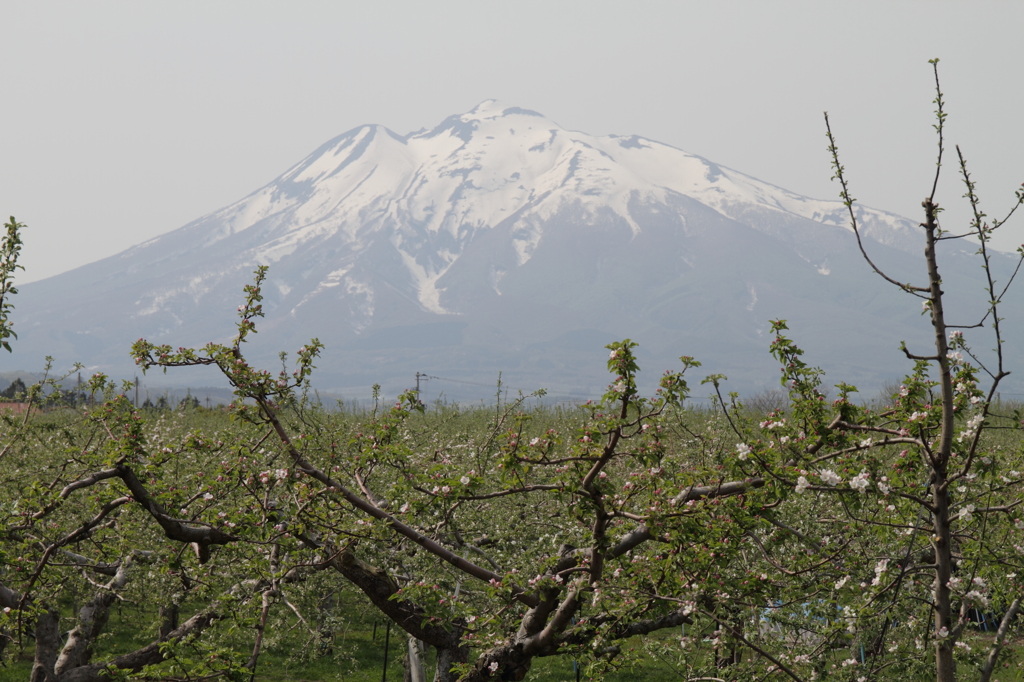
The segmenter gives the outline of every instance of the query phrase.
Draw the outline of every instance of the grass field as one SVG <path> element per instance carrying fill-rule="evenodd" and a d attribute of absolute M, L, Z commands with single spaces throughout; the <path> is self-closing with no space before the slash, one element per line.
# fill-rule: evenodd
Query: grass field
<path fill-rule="evenodd" d="M 254 682 L 401 682 L 404 673 L 403 662 L 406 638 L 393 627 L 389 633 L 384 623 L 354 614 L 346 628 L 335 632 L 331 651 L 311 655 L 303 650 L 299 637 L 293 637 L 265 649 L 260 658 Z M 678 659 L 674 661 L 645 649 L 644 644 L 653 641 L 673 645 L 677 634 L 673 631 L 649 639 L 635 638 L 628 643 L 640 654 L 636 664 L 617 671 L 603 673 L 599 679 L 611 682 L 631 682 L 635 680 L 663 682 L 693 679 Z M 122 652 L 149 642 L 145 634 L 131 628 L 137 609 L 125 608 L 123 613 L 115 614 L 111 619 L 109 636 L 103 639 L 95 660 L 101 660 L 107 652 Z M 540 682 L 572 682 L 590 679 L 581 668 L 578 678 L 574 661 L 568 656 L 535 659 L 528 679 Z M 993 682 L 1024 682 L 1024 638 L 1018 638 L 1012 645 L 1013 654 L 993 675 Z M 0 682 L 25 682 L 30 678 L 31 649 L 29 648 L 6 667 L 0 669 Z M 427 648 L 425 666 L 428 679 L 434 679 L 434 651 Z M 235 648 L 237 656 L 246 657 L 251 645 L 239 636 Z M 723 668 L 720 679 L 738 682 L 745 682 L 745 678 Z M 699 660 L 707 653 L 695 652 L 694 656 Z M 385 644 L 387 644 L 387 667 L 385 672 Z M 781 674 L 774 679 L 789 679 Z M 931 678 L 921 678 L 921 682 L 928 682 Z M 917 682 L 903 678 L 900 682 Z"/>

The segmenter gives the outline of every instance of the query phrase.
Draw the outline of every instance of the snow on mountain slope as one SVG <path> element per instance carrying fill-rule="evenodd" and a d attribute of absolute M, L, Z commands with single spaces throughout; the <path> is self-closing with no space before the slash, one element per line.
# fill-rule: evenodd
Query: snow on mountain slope
<path fill-rule="evenodd" d="M 669 146 L 638 137 L 597 137 L 563 129 L 538 113 L 487 100 L 465 115 L 449 117 L 434 129 L 402 137 L 380 126 L 366 125 L 333 139 L 263 189 L 201 221 L 216 227 L 200 237 L 208 245 L 259 225 L 271 228 L 269 237 L 244 253 L 247 262 L 275 263 L 301 246 L 334 236 L 348 252 L 359 253 L 378 235 L 385 232 L 405 267 L 411 291 L 425 311 L 445 313 L 437 283 L 477 233 L 507 222 L 513 232 L 518 266 L 528 261 L 544 233 L 538 227 L 571 203 L 591 218 L 606 209 L 625 221 L 636 235 L 641 229 L 628 208 L 631 201 L 662 203 L 673 193 L 691 197 L 731 218 L 740 219 L 754 208 L 797 216 L 829 226 L 849 227 L 845 209 L 839 202 L 808 199 Z M 915 228 L 911 222 L 883 212 L 857 208 L 871 238 L 904 249 Z M 337 283 L 334 271 L 318 284 L 325 288 Z"/>

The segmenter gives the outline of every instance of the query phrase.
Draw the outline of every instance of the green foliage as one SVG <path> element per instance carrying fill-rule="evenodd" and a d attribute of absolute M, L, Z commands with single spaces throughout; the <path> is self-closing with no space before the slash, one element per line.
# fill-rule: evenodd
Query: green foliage
<path fill-rule="evenodd" d="M 4 225 L 5 233 L 0 241 L 0 347 L 11 353 L 10 338 L 18 338 L 12 329 L 12 324 L 9 319 L 9 314 L 14 307 L 9 298 L 18 292 L 13 283 L 15 271 L 24 268 L 17 263 L 22 244 L 21 231 L 25 226 L 17 221 L 11 216 L 9 222 Z"/>

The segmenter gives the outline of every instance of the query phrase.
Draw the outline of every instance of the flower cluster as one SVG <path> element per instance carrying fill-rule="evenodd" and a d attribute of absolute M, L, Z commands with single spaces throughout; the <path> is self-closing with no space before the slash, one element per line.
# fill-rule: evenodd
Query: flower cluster
<path fill-rule="evenodd" d="M 818 473 L 823 482 L 833 487 L 842 482 L 842 478 L 837 474 L 834 471 L 826 469 Z"/>
<path fill-rule="evenodd" d="M 863 493 L 866 491 L 870 484 L 869 480 L 870 474 L 863 471 L 851 479 L 850 483 L 850 487 Z"/>
<path fill-rule="evenodd" d="M 973 440 L 984 420 L 984 415 L 980 413 L 969 419 L 964 429 L 957 438 L 957 441 L 961 443 L 967 440 Z"/>
<path fill-rule="evenodd" d="M 260 482 L 267 485 L 272 479 L 283 480 L 287 479 L 289 477 L 289 473 L 287 469 L 276 469 L 274 470 L 265 470 L 260 472 L 258 477 Z"/>
<path fill-rule="evenodd" d="M 889 560 L 887 559 L 881 559 L 876 565 L 874 569 L 875 576 L 871 584 L 872 586 L 876 586 L 880 584 L 883 574 L 887 571 Z"/>

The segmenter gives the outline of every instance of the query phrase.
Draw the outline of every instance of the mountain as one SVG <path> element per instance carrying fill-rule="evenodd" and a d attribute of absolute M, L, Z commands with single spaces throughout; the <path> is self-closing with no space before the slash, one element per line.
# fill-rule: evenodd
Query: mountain
<path fill-rule="evenodd" d="M 416 371 L 435 377 L 425 394 L 467 398 L 487 393 L 500 371 L 507 386 L 528 389 L 546 387 L 559 396 L 591 396 L 607 385 L 604 344 L 627 337 L 637 340 L 648 387 L 684 353 L 702 360 L 705 371 L 730 375 L 730 386 L 745 392 L 776 385 L 777 372 L 768 353 L 770 319 L 785 318 L 810 362 L 827 368 L 832 384 L 842 380 L 872 389 L 909 369 L 898 349 L 900 339 L 925 347 L 930 337 L 918 302 L 884 284 L 862 260 L 842 203 L 806 198 L 672 147 L 636 136 L 594 136 L 564 129 L 540 114 L 490 100 L 435 127 L 403 136 L 375 124 L 358 127 L 327 142 L 272 182 L 236 203 L 104 260 L 22 287 L 17 306 L 19 360 L 37 367 L 45 354 L 124 377 L 134 372 L 127 350 L 137 337 L 177 346 L 229 340 L 242 290 L 258 263 L 270 265 L 260 332 L 247 353 L 276 367 L 278 350 L 293 351 L 314 335 L 327 344 L 315 381 L 323 389 L 352 395 L 379 381 L 390 394 L 414 384 Z M 901 279 L 923 280 L 922 233 L 914 220 L 858 206 L 857 213 L 872 260 Z M 944 252 L 943 272 L 954 311 L 970 309 L 962 290 L 981 302 L 982 271 L 967 249 L 955 245 Z M 212 376 L 182 373 L 172 379 L 210 384 Z"/>

